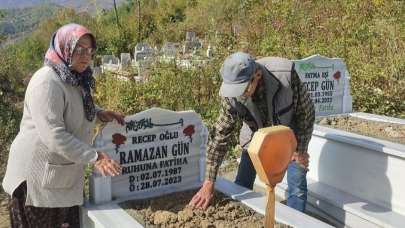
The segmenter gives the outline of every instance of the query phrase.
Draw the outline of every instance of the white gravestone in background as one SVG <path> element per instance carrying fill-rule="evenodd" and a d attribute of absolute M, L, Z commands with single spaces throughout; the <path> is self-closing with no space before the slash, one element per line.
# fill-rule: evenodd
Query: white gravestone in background
<path fill-rule="evenodd" d="M 130 69 L 131 65 L 131 58 L 130 53 L 121 53 L 120 58 L 121 56 L 121 68 L 122 70 L 126 70 Z"/>
<path fill-rule="evenodd" d="M 318 55 L 314 55 L 300 60 L 294 60 L 296 70 L 301 80 L 304 84 L 314 103 L 317 116 L 345 113 L 352 111 L 352 98 L 350 94 L 349 74 L 342 58 L 329 58 Z"/>
<path fill-rule="evenodd" d="M 163 53 L 164 57 L 169 58 L 175 58 L 177 53 L 177 49 L 174 43 L 170 42 L 166 42 L 162 48 Z"/>
<path fill-rule="evenodd" d="M 134 56 L 135 62 L 137 62 L 145 60 L 149 58 L 153 57 L 154 53 L 154 49 L 151 48 L 148 44 L 144 43 L 138 43 L 135 47 Z"/>
<path fill-rule="evenodd" d="M 178 191 L 182 191 L 200 186 L 204 177 L 205 155 L 208 132 L 199 115 L 192 111 L 175 112 L 157 108 L 153 108 L 125 118 L 126 125 L 122 126 L 116 123 L 110 123 L 106 125 L 98 136 L 95 143 L 98 150 L 107 152 L 113 159 L 119 161 L 122 167 L 121 175 L 114 177 L 104 177 L 94 171 L 90 179 L 90 199 L 95 203 L 101 203 L 116 199 L 129 198 L 134 199 L 151 197 Z"/>
<path fill-rule="evenodd" d="M 104 55 L 102 59 L 102 64 L 101 69 L 102 73 L 105 73 L 105 71 L 115 71 L 119 69 L 120 60 L 116 57 L 112 55 Z"/>
<path fill-rule="evenodd" d="M 119 59 L 113 55 L 104 55 L 102 59 L 102 64 L 119 64 Z"/>

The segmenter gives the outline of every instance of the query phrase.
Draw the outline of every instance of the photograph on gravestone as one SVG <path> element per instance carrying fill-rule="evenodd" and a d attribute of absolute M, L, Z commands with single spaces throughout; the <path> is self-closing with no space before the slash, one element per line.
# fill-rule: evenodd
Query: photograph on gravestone
<path fill-rule="evenodd" d="M 314 103 L 317 116 L 323 116 L 327 115 L 351 112 L 352 110 L 352 98 L 350 94 L 349 74 L 342 58 L 329 58 L 318 55 L 314 55 L 300 60 L 294 60 L 295 65 L 295 69 Z"/>
<path fill-rule="evenodd" d="M 153 108 L 125 118 L 126 125 L 122 126 L 115 123 L 108 123 L 97 137 L 95 144 L 99 150 L 107 152 L 113 159 L 119 161 L 122 167 L 121 175 L 111 178 L 111 191 L 112 199 L 117 199 L 125 197 L 136 199 L 146 198 L 195 188 L 201 185 L 204 177 L 205 154 L 208 132 L 199 115 L 193 111 L 186 111 L 176 112 L 157 108 Z M 103 178 L 94 170 L 91 178 Z"/>

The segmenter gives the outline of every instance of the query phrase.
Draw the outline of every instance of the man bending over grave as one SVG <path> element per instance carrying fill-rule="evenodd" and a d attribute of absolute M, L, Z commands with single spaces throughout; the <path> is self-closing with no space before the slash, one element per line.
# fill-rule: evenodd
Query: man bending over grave
<path fill-rule="evenodd" d="M 207 208 L 213 196 L 214 185 L 218 170 L 226 153 L 227 144 L 233 131 L 238 130 L 240 134 L 240 144 L 242 148 L 242 154 L 235 183 L 242 186 L 252 189 L 256 174 L 255 170 L 247 152 L 248 146 L 254 132 L 261 128 L 276 125 L 282 125 L 289 126 L 294 132 L 298 143 L 297 148 L 287 169 L 288 192 L 287 205 L 300 211 L 304 211 L 307 198 L 307 188 L 306 175 L 310 158 L 307 152 L 308 144 L 312 134 L 315 115 L 314 106 L 306 90 L 294 68 L 293 62 L 283 58 L 267 57 L 256 60 L 249 54 L 238 52 L 227 57 L 222 66 L 220 71 L 223 81 L 219 93 L 222 98 L 220 114 L 217 120 L 207 152 L 207 158 L 206 179 L 201 188 L 193 197 L 189 204 L 199 208 Z M 241 129 L 236 129 L 237 120 L 244 121 Z"/>

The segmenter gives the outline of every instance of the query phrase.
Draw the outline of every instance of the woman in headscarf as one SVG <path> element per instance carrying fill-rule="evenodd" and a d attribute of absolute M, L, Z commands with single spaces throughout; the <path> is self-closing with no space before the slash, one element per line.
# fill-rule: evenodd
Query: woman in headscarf
<path fill-rule="evenodd" d="M 6 173 L 3 182 L 3 188 L 10 196 L 10 218 L 12 227 L 39 227 L 43 228 L 68 227 L 79 227 L 79 206 L 83 203 L 84 169 L 86 164 L 91 163 L 104 175 L 116 176 L 120 173 L 120 165 L 109 157 L 105 152 L 98 151 L 90 146 L 94 124 L 96 117 L 103 121 L 110 121 L 117 120 L 120 124 L 124 124 L 124 116 L 115 112 L 102 110 L 93 103 L 91 92 L 95 84 L 90 65 L 96 46 L 95 38 L 87 28 L 77 24 L 68 24 L 57 30 L 51 38 L 50 46 L 46 54 L 44 66 L 34 74 L 27 87 L 24 102 L 24 110 L 19 132 L 11 145 Z"/>

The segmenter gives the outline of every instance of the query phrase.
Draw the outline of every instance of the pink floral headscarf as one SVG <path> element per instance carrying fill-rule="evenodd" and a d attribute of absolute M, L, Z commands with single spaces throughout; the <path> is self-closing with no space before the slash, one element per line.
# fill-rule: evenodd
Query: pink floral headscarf
<path fill-rule="evenodd" d="M 92 71 L 89 66 L 84 72 L 80 73 L 77 72 L 72 69 L 72 58 L 74 50 L 80 38 L 85 35 L 90 35 L 92 39 L 94 49 L 96 46 L 95 37 L 88 29 L 81 25 L 77 24 L 67 24 L 58 29 L 53 35 L 47 52 L 45 56 L 45 64 L 51 67 L 57 74 L 61 80 L 73 86 L 81 86 L 84 107 L 86 118 L 91 122 L 95 116 L 95 108 L 91 94 L 91 89 L 94 89 L 95 85 L 95 81 L 92 75 Z"/>

